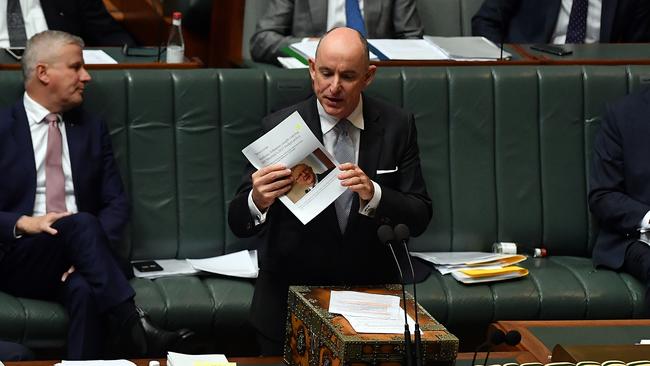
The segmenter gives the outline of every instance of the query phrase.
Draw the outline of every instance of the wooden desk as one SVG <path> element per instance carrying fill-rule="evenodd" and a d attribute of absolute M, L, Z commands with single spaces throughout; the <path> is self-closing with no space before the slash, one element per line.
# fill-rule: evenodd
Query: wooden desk
<path fill-rule="evenodd" d="M 201 60 L 196 58 L 190 59 L 183 63 L 175 64 L 168 64 L 164 62 L 156 62 L 156 57 L 136 57 L 123 55 L 121 47 L 107 47 L 101 49 L 118 62 L 117 64 L 91 64 L 85 65 L 87 69 L 91 70 L 104 69 L 190 69 L 201 68 L 204 66 Z M 0 70 L 19 70 L 21 66 L 20 62 L 16 60 L 6 52 L 0 49 Z M 99 49 L 97 48 L 87 48 L 90 49 Z M 162 57 L 164 58 L 164 53 Z"/>
<path fill-rule="evenodd" d="M 552 351 L 556 344 L 569 345 L 630 346 L 644 338 L 650 338 L 650 320 L 646 319 L 630 320 L 590 320 L 568 321 L 500 321 L 493 324 L 489 327 L 507 332 L 515 329 L 521 333 L 521 343 L 514 347 L 505 345 L 497 346 L 497 351 L 525 351 L 533 355 L 539 362 L 546 363 L 550 362 L 552 358 Z"/>

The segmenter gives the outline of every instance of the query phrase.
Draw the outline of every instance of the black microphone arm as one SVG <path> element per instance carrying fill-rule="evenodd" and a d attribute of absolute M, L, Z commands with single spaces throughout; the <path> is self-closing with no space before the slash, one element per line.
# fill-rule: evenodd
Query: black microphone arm
<path fill-rule="evenodd" d="M 422 352 L 421 335 L 418 314 L 418 304 L 414 268 L 410 256 L 407 243 L 410 237 L 410 231 L 407 225 L 403 224 L 397 224 L 394 229 L 396 239 L 401 242 L 411 270 L 414 301 L 415 326 L 414 324 L 415 358 L 416 366 L 421 366 L 423 361 L 422 358 Z"/>
<path fill-rule="evenodd" d="M 403 273 L 392 246 L 392 243 L 395 239 L 394 231 L 389 225 L 383 225 L 378 228 L 377 233 L 378 237 L 383 244 L 387 245 L 394 259 L 398 272 L 402 289 L 402 294 L 404 306 L 404 337 L 405 341 L 404 352 L 407 366 L 413 366 L 412 357 L 412 352 L 411 337 L 406 312 L 406 296 Z"/>
<path fill-rule="evenodd" d="M 484 362 L 484 366 L 487 361 L 492 346 L 502 344 L 505 340 L 506 336 L 504 332 L 498 329 L 496 329 L 488 335 L 487 340 L 483 344 L 479 345 L 474 353 L 472 361 L 471 366 L 475 366 L 475 361 L 478 353 L 483 349 L 487 349 L 487 353 L 486 358 Z"/>

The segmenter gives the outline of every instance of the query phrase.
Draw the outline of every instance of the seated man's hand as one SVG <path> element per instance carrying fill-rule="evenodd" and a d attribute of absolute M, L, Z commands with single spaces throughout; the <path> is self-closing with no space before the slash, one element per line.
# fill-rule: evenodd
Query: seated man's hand
<path fill-rule="evenodd" d="M 341 181 L 341 185 L 347 187 L 351 190 L 359 195 L 360 199 L 367 202 L 371 200 L 374 194 L 374 186 L 369 178 L 357 165 L 350 163 L 345 163 L 338 166 L 341 171 L 337 178 Z"/>
<path fill-rule="evenodd" d="M 72 214 L 69 212 L 57 213 L 51 212 L 43 216 L 21 216 L 16 223 L 16 231 L 22 233 L 32 235 L 45 232 L 51 235 L 55 235 L 59 232 L 55 229 L 51 227 L 57 220 Z"/>
<path fill-rule="evenodd" d="M 291 170 L 287 168 L 280 163 L 261 168 L 252 174 L 252 197 L 253 201 L 259 210 L 263 212 L 274 202 L 276 198 L 286 193 L 290 190 L 293 181 L 291 177 Z"/>

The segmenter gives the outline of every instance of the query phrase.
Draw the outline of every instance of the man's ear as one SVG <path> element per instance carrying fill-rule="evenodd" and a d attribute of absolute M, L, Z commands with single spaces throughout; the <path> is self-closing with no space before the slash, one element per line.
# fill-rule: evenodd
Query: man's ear
<path fill-rule="evenodd" d="M 368 87 L 374 79 L 376 72 L 377 69 L 376 65 L 369 65 L 368 70 L 368 71 L 365 76 L 365 87 Z"/>
<path fill-rule="evenodd" d="M 45 84 L 49 84 L 50 80 L 49 73 L 48 75 L 47 65 L 40 63 L 36 65 L 35 71 L 35 75 L 38 80 L 42 83 Z"/>
<path fill-rule="evenodd" d="M 309 71 L 312 81 L 315 80 L 316 73 L 316 69 L 315 60 L 311 57 L 308 59 Z"/>

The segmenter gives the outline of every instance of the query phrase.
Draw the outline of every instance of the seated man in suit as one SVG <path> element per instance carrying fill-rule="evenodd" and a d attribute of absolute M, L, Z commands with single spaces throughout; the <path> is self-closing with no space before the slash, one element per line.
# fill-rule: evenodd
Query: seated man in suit
<path fill-rule="evenodd" d="M 133 299 L 135 294 L 111 253 L 109 242 L 119 241 L 129 214 L 129 204 L 113 157 L 110 136 L 104 123 L 81 108 L 84 90 L 91 77 L 85 69 L 82 57 L 83 40 L 61 31 L 45 31 L 29 39 L 22 61 L 25 91 L 22 98 L 11 107 L 0 113 L 0 170 L 8 179 L 0 179 L 0 290 L 19 297 L 62 302 L 70 318 L 67 347 L 69 359 L 96 359 L 101 357 L 107 320 L 119 331 L 127 356 L 143 356 L 150 353 L 159 354 L 180 338 L 178 334 L 156 329 L 136 307 Z"/>
<path fill-rule="evenodd" d="M 346 26 L 356 29 L 368 38 L 422 38 L 423 30 L 414 0 L 274 0 L 270 0 L 268 7 L 264 16 L 259 19 L 255 32 L 250 41 L 250 51 L 254 61 L 277 64 L 277 56 L 283 56 L 281 49 L 293 43 L 299 42 L 304 39 L 320 37 L 328 30 L 335 27 Z"/>
<path fill-rule="evenodd" d="M 617 1 L 587 0 L 485 0 L 478 12 L 472 19 L 472 35 L 483 36 L 496 43 L 553 43 L 557 44 L 578 43 L 650 42 L 650 2 L 643 0 L 621 0 Z"/>
<path fill-rule="evenodd" d="M 260 234 L 261 246 L 260 267 L 251 310 L 252 323 L 256 327 L 262 353 L 269 355 L 282 353 L 288 285 L 341 285 L 393 283 L 399 279 L 389 250 L 377 239 L 377 228 L 383 224 L 407 223 L 415 236 L 426 230 L 432 214 L 431 202 L 426 189 L 420 165 L 416 130 L 413 115 L 385 102 L 361 93 L 374 79 L 376 67 L 369 64 L 367 43 L 360 33 L 350 28 L 334 28 L 320 40 L 315 59 L 310 59 L 309 66 L 314 94 L 306 100 L 265 117 L 261 125 L 268 131 L 297 110 L 314 134 L 341 164 L 340 184 L 348 188 L 337 200 L 304 226 L 277 198 L 289 191 L 292 183 L 291 170 L 279 163 L 256 170 L 249 164 L 243 181 L 229 207 L 229 226 L 241 238 Z M 390 174 L 378 174 L 388 170 Z"/>
<path fill-rule="evenodd" d="M 650 115 L 650 88 L 641 92 L 630 95 L 615 103 L 608 106 L 606 116 L 594 143 L 593 157 L 590 176 L 589 204 L 591 210 L 598 220 L 600 228 L 593 252 L 593 260 L 595 265 L 623 271 L 631 274 L 650 286 L 650 240 L 647 232 L 650 228 L 650 166 L 648 162 L 650 147 L 647 140 L 650 135 L 650 125 L 647 120 Z M 646 291 L 646 304 L 650 307 L 650 291 Z"/>
<path fill-rule="evenodd" d="M 0 341 L 0 361 L 25 361 L 34 359 L 34 355 L 32 351 L 22 345 L 21 344 L 3 341 Z"/>
<path fill-rule="evenodd" d="M 122 46 L 126 44 L 134 47 L 136 43 L 132 38 L 113 18 L 108 12 L 102 0 L 7 0 L 5 9 L 0 9 L 0 47 L 5 48 L 10 47 L 24 47 L 27 40 L 37 33 L 50 29 L 64 31 L 81 37 L 87 46 L 95 47 L 108 46 Z"/>

